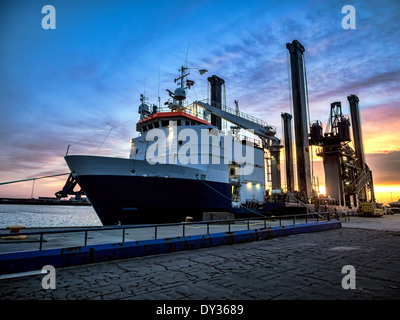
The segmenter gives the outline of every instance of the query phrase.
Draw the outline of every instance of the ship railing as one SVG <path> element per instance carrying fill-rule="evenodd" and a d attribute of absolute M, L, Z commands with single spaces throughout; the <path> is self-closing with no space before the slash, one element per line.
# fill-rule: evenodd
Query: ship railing
<path fill-rule="evenodd" d="M 180 111 L 182 111 L 187 114 L 188 114 L 205 121 L 210 122 L 210 115 L 206 113 L 203 109 L 197 107 L 197 105 L 193 104 L 189 104 L 185 101 L 180 102 L 182 103 Z M 163 106 L 157 106 L 156 111 L 156 113 L 165 112 L 170 112 L 174 110 L 178 111 L 179 105 L 175 103 L 173 99 L 169 99 L 167 104 Z M 150 116 L 155 113 L 149 113 L 143 116 L 146 118 Z M 176 107 L 178 109 L 173 109 Z"/>
<path fill-rule="evenodd" d="M 45 239 L 47 237 L 59 234 L 72 233 L 84 233 L 83 245 L 87 247 L 89 240 L 93 239 L 88 235 L 95 232 L 114 231 L 120 231 L 121 242 L 139 241 L 135 239 L 126 239 L 126 230 L 131 230 L 147 228 L 153 229 L 153 232 L 149 233 L 145 240 L 171 238 L 171 231 L 168 231 L 168 237 L 160 237 L 160 230 L 169 227 L 176 227 L 173 237 L 185 237 L 189 235 L 189 228 L 196 228 L 200 226 L 204 227 L 204 232 L 197 233 L 197 235 L 209 235 L 213 233 L 226 232 L 231 233 L 231 232 L 254 229 L 263 229 L 275 227 L 290 226 L 294 226 L 300 223 L 319 222 L 334 219 L 340 220 L 340 215 L 327 212 L 320 212 L 318 213 L 312 213 L 291 215 L 269 216 L 250 218 L 219 220 L 201 221 L 176 223 L 156 224 L 132 225 L 125 225 L 98 227 L 72 227 L 59 230 L 42 230 L 26 232 L 21 232 L 17 234 L 13 234 L 0 232 L 1 236 L 15 235 L 28 237 L 28 243 L 39 242 L 39 251 L 43 250 L 43 244 L 46 242 L 51 249 L 60 248 L 51 244 L 51 238 Z M 110 239 L 108 242 L 99 242 L 93 241 L 92 245 L 110 243 Z M 210 232 L 213 226 L 218 227 L 218 232 Z M 32 236 L 40 236 L 38 241 L 33 241 Z M 23 241 L 21 240 L 15 240 L 14 243 Z M 3 245 L 10 242 L 4 242 L 0 241 Z M 8 252 L 3 250 L 3 248 L 0 252 Z M 129 238 L 133 236 L 129 234 Z M 31 246 L 30 248 L 26 250 L 31 250 Z"/>
<path fill-rule="evenodd" d="M 221 110 L 222 110 L 228 113 L 235 115 L 239 117 L 250 121 L 258 124 L 266 128 L 271 131 L 276 132 L 276 127 L 256 117 L 238 110 L 227 106 L 224 104 L 221 105 Z M 206 99 L 204 100 L 200 100 L 200 102 L 202 102 L 210 104 L 210 99 Z"/>
<path fill-rule="evenodd" d="M 276 132 L 276 127 L 258 118 L 251 115 L 235 109 L 229 107 L 224 104 L 221 106 L 221 110 L 258 124 L 273 132 Z M 182 111 L 196 117 L 206 121 L 210 123 L 210 117 L 209 113 L 205 112 L 202 108 L 197 106 L 196 102 L 189 104 L 185 101 L 182 101 Z M 168 107 L 162 106 L 157 107 L 157 112 L 169 112 L 173 109 L 170 108 L 179 107 L 175 100 L 171 98 L 167 102 Z M 210 104 L 210 99 L 198 100 L 204 103 Z"/>

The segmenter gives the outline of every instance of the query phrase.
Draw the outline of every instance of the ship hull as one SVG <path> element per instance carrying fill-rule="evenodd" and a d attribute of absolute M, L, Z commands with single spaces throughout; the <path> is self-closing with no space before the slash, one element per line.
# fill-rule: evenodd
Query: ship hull
<path fill-rule="evenodd" d="M 191 216 L 195 220 L 201 220 L 203 211 L 228 211 L 231 207 L 231 187 L 218 172 L 214 172 L 214 180 L 201 179 L 213 173 L 195 168 L 182 167 L 174 165 L 149 165 L 147 162 L 129 159 L 88 156 L 67 156 L 65 159 L 75 178 L 86 194 L 103 225 L 126 224 L 136 224 L 182 222 L 187 216 Z"/>
<path fill-rule="evenodd" d="M 231 203 L 229 196 L 230 188 L 228 184 L 209 182 L 205 184 L 198 180 L 177 179 L 171 178 L 114 176 L 77 176 L 78 183 L 85 191 L 103 225 L 124 224 L 183 222 L 188 215 L 199 221 L 204 211 L 218 211 L 229 210 Z"/>

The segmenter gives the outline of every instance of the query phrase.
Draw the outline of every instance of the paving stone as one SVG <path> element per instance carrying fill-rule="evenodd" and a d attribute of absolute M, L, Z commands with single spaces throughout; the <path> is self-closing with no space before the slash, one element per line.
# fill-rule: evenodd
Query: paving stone
<path fill-rule="evenodd" d="M 56 289 L 43 290 L 41 286 L 43 274 L 0 280 L 0 300 L 48 299 L 53 300 L 97 300 L 152 300 L 156 299 L 169 300 L 259 300 L 263 299 L 282 300 L 295 300 L 302 299 L 323 300 L 400 299 L 400 244 L 398 231 L 390 231 L 343 228 L 328 231 L 283 237 L 260 241 L 152 256 L 64 268 L 56 269 Z M 356 268 L 356 290 L 344 290 L 340 284 L 345 275 L 341 273 L 342 267 L 349 264 Z"/>

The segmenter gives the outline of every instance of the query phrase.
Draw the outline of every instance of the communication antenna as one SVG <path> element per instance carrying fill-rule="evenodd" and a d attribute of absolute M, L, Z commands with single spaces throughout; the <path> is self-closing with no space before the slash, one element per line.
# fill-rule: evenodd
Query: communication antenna
<path fill-rule="evenodd" d="M 186 53 L 184 66 L 186 67 L 187 65 L 187 61 L 188 55 L 190 44 L 190 38 L 189 40 Z"/>
<path fill-rule="evenodd" d="M 146 96 L 145 93 L 146 87 L 147 75 L 145 78 L 144 85 L 143 96 L 145 97 Z"/>
<path fill-rule="evenodd" d="M 158 105 L 159 109 L 161 108 L 160 101 L 160 68 L 159 66 L 158 81 Z"/>

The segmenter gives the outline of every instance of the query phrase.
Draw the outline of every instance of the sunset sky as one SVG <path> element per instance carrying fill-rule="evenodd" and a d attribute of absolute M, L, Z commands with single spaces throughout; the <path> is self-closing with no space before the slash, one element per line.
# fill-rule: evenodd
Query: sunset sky
<path fill-rule="evenodd" d="M 13 0 L 0 2 L 1 45 L 0 50 L 0 182 L 69 172 L 63 158 L 69 144 L 71 154 L 92 154 L 123 157 L 129 156 L 129 140 L 137 135 L 135 125 L 139 118 L 138 110 L 140 93 L 145 93 L 151 103 L 156 103 L 159 94 L 163 103 L 168 97 L 166 90 L 176 88 L 173 80 L 187 57 L 188 66 L 208 69 L 204 77 L 192 71 L 192 78 L 196 83 L 188 95 L 188 100 L 205 99 L 207 92 L 207 76 L 218 75 L 225 80 L 227 105 L 234 108 L 234 99 L 239 100 L 240 109 L 277 126 L 278 136 L 282 137 L 280 112 L 291 112 L 288 79 L 288 55 L 285 44 L 297 39 L 304 45 L 307 73 L 311 120 L 320 120 L 326 125 L 331 102 L 341 101 L 344 113 L 349 114 L 347 96 L 354 93 L 359 97 L 367 163 L 373 171 L 377 201 L 389 202 L 400 198 L 400 4 L 399 0 L 367 1 L 328 1 L 206 0 L 187 1 L 175 0 L 137 1 L 118 0 L 112 1 Z M 34 197 L 51 196 L 63 186 L 66 177 L 35 181 Z M 0 186 L 0 197 L 31 197 L 32 182 Z M 49 4 L 56 8 L 56 29 L 42 29 L 42 7 Z M 342 7 L 349 4 L 356 8 L 356 29 L 342 29 Z M 321 161 L 315 161 L 315 172 L 323 185 L 324 179 Z"/>

